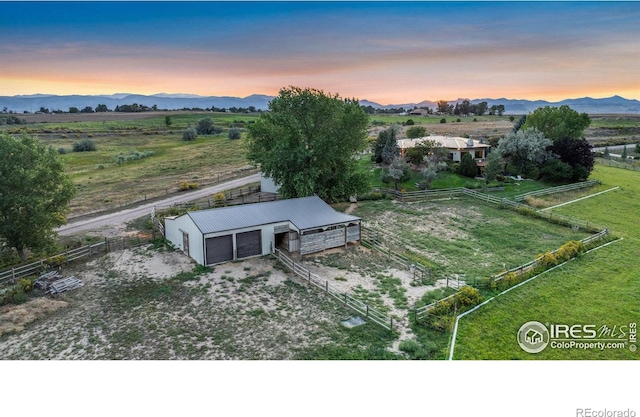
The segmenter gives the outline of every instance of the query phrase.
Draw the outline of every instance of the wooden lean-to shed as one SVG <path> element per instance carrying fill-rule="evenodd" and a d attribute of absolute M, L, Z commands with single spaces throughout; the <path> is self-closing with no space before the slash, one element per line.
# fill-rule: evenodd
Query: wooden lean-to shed
<path fill-rule="evenodd" d="M 190 212 L 180 216 L 164 218 L 166 238 L 175 246 L 183 251 L 201 265 L 212 265 L 248 257 L 266 255 L 273 252 L 273 248 L 278 247 L 291 252 L 298 252 L 303 255 L 346 245 L 360 240 L 361 218 L 336 211 L 317 196 L 308 197 Z"/>

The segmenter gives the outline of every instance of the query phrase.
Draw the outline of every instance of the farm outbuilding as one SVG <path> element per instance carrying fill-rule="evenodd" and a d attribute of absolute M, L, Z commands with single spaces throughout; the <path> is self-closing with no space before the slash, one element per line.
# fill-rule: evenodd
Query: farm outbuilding
<path fill-rule="evenodd" d="M 234 260 L 270 254 L 277 247 L 304 255 L 346 245 L 360 240 L 361 218 L 336 211 L 317 196 L 189 212 L 181 216 L 164 218 L 166 238 L 176 247 L 183 251 L 201 265 L 212 265 Z"/>

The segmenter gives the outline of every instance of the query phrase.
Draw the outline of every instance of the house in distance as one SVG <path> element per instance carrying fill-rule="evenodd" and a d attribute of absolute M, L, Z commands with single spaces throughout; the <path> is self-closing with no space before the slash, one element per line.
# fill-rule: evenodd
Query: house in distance
<path fill-rule="evenodd" d="M 307 197 L 189 212 L 180 216 L 164 218 L 166 238 L 176 247 L 183 251 L 201 265 L 213 265 L 229 261 L 270 254 L 277 247 L 303 255 L 343 246 L 360 241 L 360 231 L 361 219 L 335 210 L 317 196 Z"/>

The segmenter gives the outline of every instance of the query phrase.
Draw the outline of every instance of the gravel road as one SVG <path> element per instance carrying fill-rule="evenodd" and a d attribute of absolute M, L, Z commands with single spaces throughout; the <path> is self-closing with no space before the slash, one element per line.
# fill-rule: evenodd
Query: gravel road
<path fill-rule="evenodd" d="M 123 210 L 88 219 L 81 220 L 69 223 L 57 229 L 58 234 L 67 236 L 83 232 L 91 231 L 118 224 L 123 224 L 151 213 L 153 206 L 164 206 L 188 202 L 214 194 L 218 192 L 233 188 L 244 186 L 248 184 L 260 181 L 260 174 L 254 174 L 249 176 L 239 178 L 212 186 L 177 195 L 169 198 L 140 205 L 136 207 Z"/>

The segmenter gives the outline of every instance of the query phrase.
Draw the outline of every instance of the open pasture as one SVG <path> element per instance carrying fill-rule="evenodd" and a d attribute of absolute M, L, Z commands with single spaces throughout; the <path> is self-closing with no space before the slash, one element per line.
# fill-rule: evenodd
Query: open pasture
<path fill-rule="evenodd" d="M 547 349 L 537 354 L 529 354 L 520 349 L 516 341 L 516 334 L 521 325 L 529 321 L 538 321 L 542 323 L 593 324 L 599 328 L 604 325 L 613 328 L 640 322 L 640 276 L 638 265 L 638 249 L 640 245 L 640 225 L 636 219 L 640 209 L 640 173 L 597 165 L 592 176 L 601 180 L 607 189 L 618 185 L 620 189 L 554 209 L 558 213 L 592 221 L 609 226 L 615 235 L 624 239 L 580 258 L 498 298 L 460 320 L 454 359 L 638 359 L 638 353 L 628 349 L 585 350 L 575 349 Z"/>

